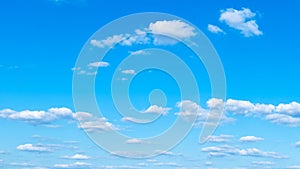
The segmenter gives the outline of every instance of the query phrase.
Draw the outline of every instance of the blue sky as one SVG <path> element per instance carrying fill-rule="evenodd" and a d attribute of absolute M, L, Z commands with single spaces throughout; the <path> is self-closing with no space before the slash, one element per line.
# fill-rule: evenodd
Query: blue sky
<path fill-rule="evenodd" d="M 291 0 L 281 1 L 238 0 L 218 1 L 205 0 L 200 2 L 172 0 L 113 1 L 79 0 L 35 0 L 29 1 L 14 0 L 1 2 L 0 9 L 0 41 L 1 45 L 0 56 L 0 121 L 1 127 L 0 168 L 185 168 L 300 168 L 299 158 L 300 154 L 300 105 L 299 56 L 300 50 L 298 40 L 300 26 L 298 22 L 300 2 Z M 166 28 L 175 37 L 185 39 L 193 38 L 195 32 L 190 26 L 196 26 L 207 36 L 217 51 L 223 66 L 226 77 L 226 99 L 212 98 L 209 78 L 203 64 L 194 54 L 182 44 L 162 38 L 164 44 L 155 43 L 155 35 L 149 42 L 126 44 L 123 36 L 119 36 L 120 44 L 106 40 L 112 35 L 94 34 L 100 28 L 114 20 L 127 15 L 140 12 L 161 12 L 178 16 L 185 20 L 158 20 L 136 34 L 140 36 L 146 30 L 158 33 L 164 32 Z M 95 144 L 84 131 L 100 130 L 104 133 L 109 128 L 135 138 L 126 141 L 127 145 L 135 146 L 152 143 L 144 142 L 139 138 L 154 136 L 161 133 L 173 124 L 176 118 L 186 118 L 196 113 L 198 117 L 191 131 L 180 144 L 156 157 L 141 159 L 135 159 L 120 157 L 104 150 Z M 171 51 L 179 56 L 189 67 L 196 76 L 200 94 L 200 103 L 180 98 L 178 85 L 173 77 L 159 70 L 146 70 L 139 73 L 133 68 L 119 69 L 118 65 L 129 55 L 144 55 L 151 58 L 151 52 L 143 48 L 158 48 Z M 129 91 L 131 102 L 137 110 L 154 115 L 161 115 L 156 121 L 147 125 L 136 125 L 131 123 L 131 119 L 118 113 L 111 95 L 111 81 L 115 71 L 117 87 L 133 78 Z M 89 79 L 96 76 L 95 89 L 97 102 L 105 118 L 93 117 L 86 112 L 79 112 L 73 104 L 72 85 L 73 75 Z M 206 143 L 202 144 L 198 142 L 203 123 L 209 110 L 217 105 L 225 105 L 225 113 L 218 128 Z M 98 60 L 85 63 L 87 70 L 75 64 L 84 45 L 94 50 L 91 54 L 111 45 L 115 45 L 102 61 Z M 166 95 L 151 103 L 148 102 L 149 93 L 154 89 L 161 89 Z M 163 62 L 168 60 L 155 59 L 153 63 Z M 87 118 L 92 117 L 91 123 L 85 123 Z M 131 24 L 119 29 L 125 29 L 135 25 Z M 81 125 L 77 122 L 76 118 L 82 118 Z M 175 61 L 168 64 L 171 68 Z M 193 97 L 193 90 L 189 96 Z"/>

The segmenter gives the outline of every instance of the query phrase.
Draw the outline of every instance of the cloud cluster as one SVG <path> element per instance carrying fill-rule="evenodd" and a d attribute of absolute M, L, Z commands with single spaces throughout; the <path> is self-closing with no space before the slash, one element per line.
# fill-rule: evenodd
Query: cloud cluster
<path fill-rule="evenodd" d="M 77 112 L 75 115 L 75 116 L 80 122 L 80 124 L 78 124 L 78 127 L 85 130 L 85 131 L 90 132 L 101 131 L 99 132 L 114 130 L 118 130 L 113 124 L 107 121 L 107 119 L 102 117 L 103 118 L 96 117 L 89 113 L 85 112 Z"/>
<path fill-rule="evenodd" d="M 215 146 L 202 148 L 201 151 L 206 152 L 207 152 L 209 156 L 216 157 L 220 157 L 238 155 L 243 156 L 262 157 L 279 159 L 288 158 L 275 152 L 268 152 L 260 150 L 261 149 L 253 148 L 241 149 L 239 148 L 227 145 L 222 145 L 224 146 Z"/>
<path fill-rule="evenodd" d="M 63 107 L 61 108 L 51 108 L 46 111 L 41 110 L 39 111 L 26 110 L 20 111 L 19 112 L 14 110 L 8 109 L 6 109 L 0 110 L 0 118 L 4 118 L 9 119 L 22 121 L 33 124 L 43 124 L 53 122 L 60 119 L 71 119 L 73 118 L 73 114 L 71 110 L 67 108 Z"/>
<path fill-rule="evenodd" d="M 148 27 L 141 29 L 135 29 L 135 33 L 131 34 L 127 33 L 128 34 L 121 34 L 109 36 L 104 39 L 99 40 L 95 39 L 90 40 L 90 45 L 101 48 L 110 48 L 118 44 L 122 46 L 131 46 L 135 44 L 147 44 L 152 43 L 155 45 L 173 45 L 177 43 L 177 41 L 171 38 L 180 39 L 178 40 L 187 39 L 196 35 L 195 28 L 187 23 L 180 20 L 163 20 L 149 23 Z M 149 34 L 149 33 L 153 34 L 153 36 Z"/>
<path fill-rule="evenodd" d="M 256 103 L 256 104 L 249 102 L 251 101 L 238 100 L 228 99 L 225 104 L 226 110 L 226 111 L 231 113 L 233 114 L 237 114 L 247 116 L 259 116 L 273 123 L 285 125 L 293 127 L 300 126 L 300 117 L 299 119 L 300 111 L 300 104 L 294 101 L 290 103 L 286 104 L 282 103 L 277 105 Z"/>
<path fill-rule="evenodd" d="M 220 21 L 225 23 L 230 27 L 240 31 L 245 37 L 256 36 L 262 35 L 263 33 L 260 29 L 259 31 L 259 27 L 256 23 L 256 20 L 252 19 L 256 16 L 256 13 L 252 12 L 249 8 L 243 8 L 240 10 L 235 9 L 231 8 L 227 8 L 229 9 L 223 10 L 222 9 L 221 14 L 219 19 Z"/>

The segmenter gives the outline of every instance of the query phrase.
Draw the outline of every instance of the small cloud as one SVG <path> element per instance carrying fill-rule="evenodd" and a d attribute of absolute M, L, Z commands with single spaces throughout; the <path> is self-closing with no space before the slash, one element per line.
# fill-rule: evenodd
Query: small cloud
<path fill-rule="evenodd" d="M 208 138 L 208 142 L 219 143 L 223 143 L 230 142 L 233 137 L 234 136 L 228 135 L 222 135 L 218 136 L 209 136 Z"/>
<path fill-rule="evenodd" d="M 96 68 L 101 67 L 108 67 L 110 64 L 108 62 L 104 62 L 103 61 L 99 62 L 93 62 L 89 64 L 88 63 L 88 67 L 98 67 Z"/>
<path fill-rule="evenodd" d="M 91 166 L 91 164 L 90 163 L 80 162 L 74 162 L 76 163 L 68 164 L 56 164 L 55 163 L 54 168 L 76 168 L 80 167 L 81 168 L 85 168 L 89 166 Z"/>
<path fill-rule="evenodd" d="M 221 14 L 219 19 L 220 21 L 225 23 L 230 27 L 240 31 L 245 37 L 256 36 L 262 35 L 263 33 L 260 29 L 259 31 L 259 26 L 257 25 L 256 20 L 252 19 L 256 16 L 256 13 L 252 12 L 249 8 L 243 8 L 240 10 L 235 9 L 231 8 L 227 8 L 229 9 L 223 10 L 222 9 Z"/>
<path fill-rule="evenodd" d="M 45 147 L 40 145 L 25 144 L 17 146 L 17 149 L 21 151 L 37 152 L 48 152 L 51 150 L 47 147 Z"/>
<path fill-rule="evenodd" d="M 209 24 L 208 25 L 208 30 L 213 33 L 217 34 L 221 33 L 225 33 L 222 29 L 217 26 Z"/>
<path fill-rule="evenodd" d="M 78 128 L 80 128 L 85 130 L 88 132 L 103 131 L 118 130 L 112 123 L 108 122 L 106 118 L 100 118 L 96 117 L 89 113 L 85 112 L 76 112 L 75 116 L 80 122 L 80 124 L 78 124 Z"/>
<path fill-rule="evenodd" d="M 132 55 L 142 55 L 149 54 L 144 50 L 140 50 L 136 51 L 131 51 L 129 52 L 131 56 Z"/>
<path fill-rule="evenodd" d="M 169 110 L 171 110 L 171 108 L 167 108 L 166 106 L 166 108 L 159 106 L 155 105 L 151 105 L 146 111 L 145 109 L 145 113 L 151 113 L 164 115 L 168 114 Z"/>
<path fill-rule="evenodd" d="M 244 142 L 255 142 L 264 140 L 264 138 L 257 137 L 253 136 L 243 136 L 245 137 L 241 137 L 239 140 L 239 141 Z"/>
<path fill-rule="evenodd" d="M 151 143 L 144 140 L 133 138 L 134 139 L 130 139 L 126 140 L 126 144 L 144 144 L 147 143 L 145 144 Z"/>
<path fill-rule="evenodd" d="M 127 70 L 122 70 L 121 73 L 126 74 L 134 75 L 136 73 L 135 70 L 131 69 Z"/>
<path fill-rule="evenodd" d="M 299 141 L 295 143 L 296 148 L 297 147 L 300 147 L 300 141 Z"/>
<path fill-rule="evenodd" d="M 90 158 L 91 157 L 84 155 L 80 154 L 76 154 L 72 156 L 63 156 L 62 158 L 68 159 L 81 160 L 85 160 Z"/>

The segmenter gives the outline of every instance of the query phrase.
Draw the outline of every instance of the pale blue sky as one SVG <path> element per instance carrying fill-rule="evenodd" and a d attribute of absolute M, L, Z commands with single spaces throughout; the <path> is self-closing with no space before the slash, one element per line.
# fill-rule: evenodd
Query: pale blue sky
<path fill-rule="evenodd" d="M 90 0 L 35 0 L 29 1 L 14 0 L 0 2 L 0 41 L 1 45 L 0 56 L 0 130 L 1 134 L 0 155 L 0 168 L 189 168 L 300 168 L 299 158 L 300 154 L 300 83 L 299 76 L 300 50 L 298 41 L 299 37 L 299 12 L 300 2 L 291 0 L 281 1 L 238 0 L 218 1 L 210 1 L 148 0 L 135 1 L 123 0 L 102 1 Z M 118 18 L 138 12 L 158 12 L 169 13 L 183 18 L 199 28 L 210 40 L 216 49 L 223 64 L 227 84 L 225 105 L 226 115 L 208 143 L 199 144 L 198 140 L 205 114 L 210 107 L 207 103 L 211 99 L 209 78 L 201 62 L 181 44 L 169 44 L 159 45 L 151 43 L 124 45 L 116 45 L 104 59 L 102 63 L 90 63 L 86 72 L 75 65 L 81 49 L 86 43 L 95 49 L 109 43 L 98 39 L 92 43 L 89 38 L 101 27 Z M 138 138 L 151 136 L 161 133 L 171 125 L 178 116 L 183 117 L 189 113 L 202 113 L 189 135 L 173 149 L 159 156 L 145 159 L 134 159 L 118 157 L 106 152 L 91 141 L 81 128 L 90 129 L 95 126 L 86 124 L 80 127 L 75 118 L 85 115 L 76 113 L 72 97 L 72 78 L 73 74 L 89 77 L 95 68 L 99 68 L 96 81 L 96 95 L 98 103 L 106 119 L 97 119 L 95 124 L 103 130 L 110 125 L 123 134 Z M 158 47 L 176 53 L 197 75 L 201 100 L 198 106 L 180 99 L 178 86 L 173 78 L 160 71 L 153 70 L 135 74 L 135 69 L 117 70 L 120 74 L 119 81 L 121 83 L 136 75 L 130 87 L 130 98 L 136 109 L 145 112 L 163 114 L 157 121 L 148 125 L 134 125 L 119 114 L 113 104 L 110 88 L 110 80 L 119 63 L 129 54 L 142 55 L 144 47 Z M 166 104 L 158 109 L 152 108 L 148 101 L 149 91 L 158 88 L 164 91 L 168 100 Z M 179 113 L 180 102 L 191 109 Z M 193 35 L 183 31 L 178 37 L 188 38 Z M 140 140 L 132 140 L 127 144 L 135 144 Z"/>

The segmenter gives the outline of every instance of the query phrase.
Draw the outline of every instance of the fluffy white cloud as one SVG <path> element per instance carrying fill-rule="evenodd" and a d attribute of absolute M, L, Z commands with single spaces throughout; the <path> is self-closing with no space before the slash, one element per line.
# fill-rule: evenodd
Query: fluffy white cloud
<path fill-rule="evenodd" d="M 222 9 L 221 14 L 219 20 L 226 23 L 229 27 L 239 30 L 245 37 L 256 36 L 262 35 L 263 33 L 260 29 L 259 31 L 259 27 L 256 23 L 256 20 L 252 19 L 256 16 L 256 13 L 252 12 L 250 9 L 246 8 L 242 8 L 241 10 L 237 10 L 232 8 L 227 8 L 229 9 L 223 10 Z"/>
<path fill-rule="evenodd" d="M 288 104 L 280 104 L 277 106 L 276 107 L 275 111 L 279 113 L 283 113 L 291 115 L 300 115 L 300 104 L 296 102 L 292 102 Z"/>
<path fill-rule="evenodd" d="M 224 114 L 223 113 L 223 108 L 224 102 L 220 99 L 213 98 L 207 101 L 207 105 L 208 109 L 205 109 L 201 107 L 196 103 L 192 101 L 188 100 L 184 100 L 180 102 L 178 102 L 176 106 L 182 111 L 175 113 L 177 115 L 186 120 L 191 121 L 196 114 L 198 116 L 197 117 L 194 123 L 194 126 L 199 126 L 204 124 L 205 123 L 209 125 L 211 123 L 218 123 L 219 121 L 218 119 L 221 118 L 220 120 L 221 123 L 225 123 L 234 121 L 234 119 L 228 117 Z"/>
<path fill-rule="evenodd" d="M 239 140 L 239 141 L 244 142 L 255 142 L 264 140 L 264 138 L 257 137 L 253 136 L 243 136 L 245 137 L 241 137 Z"/>
<path fill-rule="evenodd" d="M 194 27 L 180 20 L 174 20 L 166 21 L 168 20 L 165 20 L 161 21 L 157 21 L 154 23 L 150 23 L 149 28 L 148 28 L 152 33 L 157 34 L 167 35 L 172 37 L 176 37 L 181 39 L 184 38 L 189 38 L 196 35 Z"/>
<path fill-rule="evenodd" d="M 117 130 L 118 130 L 112 123 L 108 122 L 106 118 L 100 118 L 96 117 L 89 113 L 85 112 L 77 112 L 75 115 L 75 116 L 80 122 L 80 124 L 78 124 L 78 127 L 83 129 L 88 132 L 102 131 Z"/>
<path fill-rule="evenodd" d="M 236 147 L 225 145 L 217 147 L 207 147 L 200 149 L 204 152 L 207 152 L 209 156 L 227 156 L 236 155 L 245 156 L 260 157 L 273 158 L 277 159 L 288 158 L 285 156 L 283 156 L 275 152 L 267 152 L 254 148 L 240 149 Z"/>
<path fill-rule="evenodd" d="M 71 119 L 73 118 L 73 114 L 71 110 L 67 108 L 63 107 L 61 108 L 51 108 L 46 111 L 40 110 L 42 111 L 35 111 L 29 110 L 19 111 L 19 112 L 9 109 L 0 110 L 0 118 L 5 118 L 10 119 L 23 121 L 28 123 L 37 124 L 43 124 L 48 123 L 61 119 Z"/>
<path fill-rule="evenodd" d="M 62 158 L 68 159 L 81 160 L 85 160 L 90 158 L 90 157 L 85 155 L 79 154 L 75 154 L 71 156 L 63 156 Z"/>
<path fill-rule="evenodd" d="M 216 34 L 220 33 L 224 33 L 224 31 L 220 28 L 219 27 L 214 25 L 208 24 L 208 25 L 207 29 L 211 32 Z"/>
<path fill-rule="evenodd" d="M 149 113 L 158 114 L 164 115 L 168 114 L 169 110 L 171 110 L 171 108 L 163 107 L 155 105 L 151 105 L 146 111 L 145 109 L 145 113 Z"/>
<path fill-rule="evenodd" d="M 233 137 L 234 136 L 228 135 L 221 135 L 219 136 L 209 136 L 208 138 L 208 142 L 221 143 L 230 142 Z"/>
<path fill-rule="evenodd" d="M 125 74 L 129 74 L 134 75 L 136 73 L 135 70 L 131 69 L 127 69 L 129 70 L 122 70 L 121 73 Z"/>
<path fill-rule="evenodd" d="M 289 126 L 294 127 L 300 126 L 300 118 L 291 116 L 290 115 L 274 113 L 275 114 L 269 114 L 264 118 L 267 120 L 271 121 L 273 123 L 285 125 Z"/>
<path fill-rule="evenodd" d="M 228 99 L 226 103 L 226 111 L 233 112 L 231 113 L 238 114 L 243 114 L 247 115 L 247 114 L 251 113 L 254 107 L 254 106 L 251 102 L 242 100 L 238 100 Z"/>
<path fill-rule="evenodd" d="M 51 150 L 47 147 L 45 147 L 41 145 L 40 145 L 25 144 L 17 146 L 17 149 L 21 151 L 25 151 L 36 152 L 48 152 Z"/>

